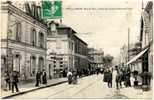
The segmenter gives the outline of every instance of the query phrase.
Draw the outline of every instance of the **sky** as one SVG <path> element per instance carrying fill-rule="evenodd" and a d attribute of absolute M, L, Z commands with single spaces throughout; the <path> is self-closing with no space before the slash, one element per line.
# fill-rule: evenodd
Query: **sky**
<path fill-rule="evenodd" d="M 109 54 L 115 57 L 117 57 L 118 56 L 120 52 L 120 48 L 125 44 L 127 44 L 128 38 L 128 27 L 130 30 L 130 43 L 135 43 L 138 39 L 139 38 L 140 24 L 141 13 L 142 3 L 141 0 L 66 0 L 64 1 L 63 2 L 63 24 L 65 24 L 72 27 L 72 28 L 78 32 L 77 35 L 82 39 L 88 43 L 89 47 L 93 47 L 99 49 L 101 48 L 104 52 L 105 54 Z M 95 8 L 92 10 L 88 10 L 84 8 Z M 121 9 L 119 10 L 115 8 L 117 8 L 129 8 L 127 9 Z M 107 8 L 114 8 L 112 9 L 105 9 Z M 145 0 L 144 2 L 143 4 L 145 4 Z"/>
<path fill-rule="evenodd" d="M 145 6 L 148 0 L 67 0 L 63 0 L 62 4 L 63 10 L 62 9 L 63 14 L 62 23 L 73 28 L 77 33 L 77 34 L 81 39 L 87 43 L 89 47 L 92 47 L 97 49 L 101 49 L 103 50 L 105 54 L 109 54 L 115 57 L 118 57 L 120 53 L 120 49 L 124 44 L 128 45 L 128 27 L 130 30 L 130 43 L 134 43 L 138 41 L 140 32 L 140 22 L 142 7 L 142 1 L 143 1 L 143 7 Z M 15 3 L 25 3 L 18 0 L 12 0 L 15 1 L 19 1 Z M 126 8 L 124 9 L 116 9 L 118 8 Z M 30 0 L 22 0 L 25 1 L 32 1 Z M 39 2 L 41 1 L 36 1 Z M 58 21 L 60 20 L 55 20 Z"/>

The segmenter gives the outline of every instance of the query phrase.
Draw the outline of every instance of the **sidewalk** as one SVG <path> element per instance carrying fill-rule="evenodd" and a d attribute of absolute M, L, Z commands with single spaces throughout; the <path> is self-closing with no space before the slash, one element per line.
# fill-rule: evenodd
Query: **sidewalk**
<path fill-rule="evenodd" d="M 43 88 L 56 85 L 61 84 L 67 82 L 67 78 L 56 78 L 58 79 L 54 79 L 48 80 L 48 84 L 46 85 L 40 84 L 40 86 L 39 87 L 35 87 L 35 82 L 33 82 L 25 84 L 19 84 L 19 90 L 20 92 L 11 93 L 13 92 L 11 91 L 3 91 L 5 90 L 1 89 L 1 98 L 4 99 L 17 95 L 27 93 L 28 92 L 37 90 Z"/>
<path fill-rule="evenodd" d="M 139 88 L 135 88 L 133 82 L 130 83 L 134 86 L 130 87 L 129 87 L 121 89 L 120 93 L 128 96 L 129 98 L 134 99 L 142 99 L 140 98 L 145 99 L 152 99 L 153 91 L 153 80 L 151 80 L 151 83 L 150 90 L 146 91 L 143 91 L 141 87 Z"/>
<path fill-rule="evenodd" d="M 134 87 L 134 84 L 132 84 L 132 87 L 127 87 L 127 89 L 124 85 L 123 88 L 122 88 L 118 91 L 120 95 L 121 94 L 128 97 L 128 98 L 133 99 L 152 99 L 153 91 L 153 83 L 151 83 L 151 87 L 150 90 L 147 91 L 143 91 L 141 87 L 139 88 Z"/>
<path fill-rule="evenodd" d="M 152 99 L 152 92 L 153 94 L 152 89 L 148 91 L 144 91 L 141 89 L 136 89 L 133 87 L 126 87 L 128 88 L 124 88 L 120 89 L 119 93 L 120 91 L 120 95 L 121 94 L 126 96 L 131 99 Z"/>
<path fill-rule="evenodd" d="M 115 90 L 115 95 L 117 96 L 113 98 L 119 98 L 117 99 L 121 98 L 120 99 L 123 97 L 126 98 L 124 97 L 131 99 L 152 99 L 153 91 L 153 80 L 151 80 L 151 89 L 148 91 L 143 91 L 142 88 L 135 88 L 133 82 L 132 78 L 131 81 L 132 86 L 130 87 L 125 87 L 123 83 L 122 82 L 122 86 L 123 88 L 118 89 L 120 90 Z M 114 88 L 116 88 L 115 85 L 114 86 Z M 114 82 L 116 81 L 114 81 L 113 84 L 115 84 Z M 115 74 L 117 73 L 113 73 Z M 117 75 L 113 75 L 115 76 Z"/>

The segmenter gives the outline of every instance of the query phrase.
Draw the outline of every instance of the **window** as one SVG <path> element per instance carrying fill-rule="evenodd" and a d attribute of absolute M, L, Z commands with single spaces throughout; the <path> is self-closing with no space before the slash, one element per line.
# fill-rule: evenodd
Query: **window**
<path fill-rule="evenodd" d="M 21 56 L 18 54 L 16 54 L 15 57 L 13 66 L 13 70 L 19 72 L 20 74 L 20 66 Z"/>
<path fill-rule="evenodd" d="M 39 45 L 42 49 L 44 46 L 44 34 L 41 32 L 39 32 Z"/>
<path fill-rule="evenodd" d="M 33 28 L 32 27 L 31 34 L 31 43 L 34 47 L 36 44 L 36 30 Z"/>
<path fill-rule="evenodd" d="M 1 75 L 4 75 L 4 73 L 6 70 L 6 57 L 2 57 L 1 55 L 1 73 L 2 71 Z"/>
<path fill-rule="evenodd" d="M 35 75 L 36 65 L 36 57 L 35 56 L 31 56 L 30 59 L 30 73 L 31 75 Z"/>
<path fill-rule="evenodd" d="M 15 25 L 15 38 L 17 41 L 21 41 L 22 28 L 20 21 L 19 23 L 18 21 Z"/>
<path fill-rule="evenodd" d="M 39 66 L 38 70 L 42 71 L 42 70 L 44 67 L 44 61 L 43 57 L 39 57 L 39 59 L 38 66 Z"/>

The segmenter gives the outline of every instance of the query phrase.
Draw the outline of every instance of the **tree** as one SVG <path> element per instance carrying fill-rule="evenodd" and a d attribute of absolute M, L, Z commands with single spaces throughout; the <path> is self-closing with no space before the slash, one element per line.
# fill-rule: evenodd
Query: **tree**
<path fill-rule="evenodd" d="M 108 54 L 109 55 L 104 56 L 103 61 L 105 67 L 107 67 L 111 65 L 114 58 L 114 57 Z"/>

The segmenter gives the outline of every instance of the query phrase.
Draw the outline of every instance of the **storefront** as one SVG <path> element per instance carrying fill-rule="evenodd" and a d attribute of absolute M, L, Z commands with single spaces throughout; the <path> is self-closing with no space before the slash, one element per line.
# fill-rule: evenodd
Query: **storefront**
<path fill-rule="evenodd" d="M 150 84 L 151 77 L 152 73 L 150 72 L 149 71 L 149 61 L 148 57 L 149 51 L 149 47 L 146 48 L 138 54 L 126 64 L 131 66 L 133 63 L 134 62 L 140 58 L 141 58 L 141 66 L 142 72 L 138 74 L 139 78 L 143 79 L 142 80 L 141 82 L 143 83 L 141 84 L 143 89 L 147 90 L 149 88 Z M 138 69 L 135 70 L 138 71 Z M 139 79 L 138 81 L 140 81 Z"/>

